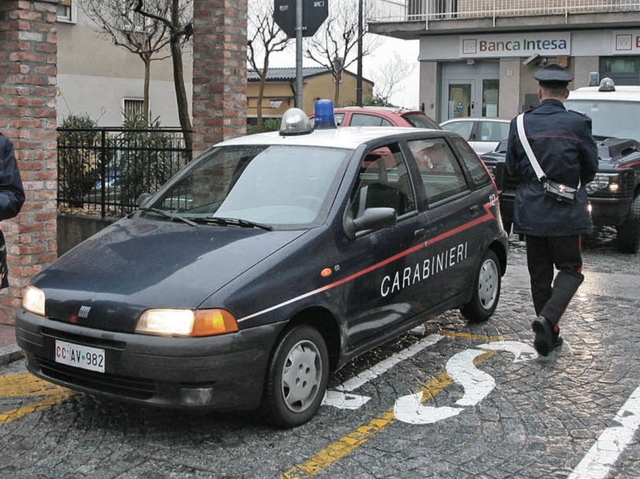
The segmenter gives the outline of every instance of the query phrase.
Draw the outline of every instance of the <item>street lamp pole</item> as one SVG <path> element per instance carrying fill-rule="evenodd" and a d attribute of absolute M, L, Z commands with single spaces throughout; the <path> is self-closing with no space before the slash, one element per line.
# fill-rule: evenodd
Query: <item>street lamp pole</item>
<path fill-rule="evenodd" d="M 363 75 L 362 69 L 363 41 L 363 0 L 359 0 L 358 7 L 358 31 L 357 54 L 357 74 L 356 97 L 356 102 L 359 107 L 363 105 L 362 91 Z"/>
<path fill-rule="evenodd" d="M 296 19 L 295 26 L 296 40 L 296 87 L 295 106 L 301 110 L 303 107 L 303 51 L 302 47 L 303 15 L 303 9 L 302 0 L 296 0 Z"/>

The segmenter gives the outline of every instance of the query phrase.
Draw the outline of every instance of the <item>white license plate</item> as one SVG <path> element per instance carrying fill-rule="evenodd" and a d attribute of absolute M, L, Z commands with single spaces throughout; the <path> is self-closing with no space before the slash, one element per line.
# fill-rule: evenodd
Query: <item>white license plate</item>
<path fill-rule="evenodd" d="M 75 367 L 104 373 L 105 369 L 105 349 L 96 348 L 79 345 L 63 341 L 55 340 L 55 362 Z"/>

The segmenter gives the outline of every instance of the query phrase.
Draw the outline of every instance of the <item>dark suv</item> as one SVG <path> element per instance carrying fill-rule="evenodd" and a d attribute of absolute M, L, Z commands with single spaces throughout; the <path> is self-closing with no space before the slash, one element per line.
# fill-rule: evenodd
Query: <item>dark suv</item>
<path fill-rule="evenodd" d="M 566 109 L 578 111 L 589 116 L 593 123 L 593 133 L 598 145 L 599 161 L 599 169 L 595 179 L 586 186 L 589 199 L 592 218 L 595 226 L 614 226 L 617 231 L 617 248 L 622 253 L 637 253 L 640 245 L 640 127 L 638 121 L 640 117 L 640 86 L 615 86 L 609 78 L 604 78 L 599 87 L 584 87 L 571 92 L 565 103 Z M 506 174 L 504 163 L 507 141 L 499 143 L 494 151 L 480 156 L 493 174 L 501 194 L 501 211 L 505 228 L 509 232 L 512 223 L 513 213 L 513 204 L 517 182 Z"/>

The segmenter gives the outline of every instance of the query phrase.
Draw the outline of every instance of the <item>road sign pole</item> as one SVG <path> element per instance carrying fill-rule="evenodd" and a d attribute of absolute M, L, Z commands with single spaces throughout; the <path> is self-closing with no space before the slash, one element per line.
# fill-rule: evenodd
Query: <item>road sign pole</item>
<path fill-rule="evenodd" d="M 296 30 L 295 28 L 296 36 L 296 92 L 295 107 L 302 109 L 303 107 L 303 64 L 302 57 L 303 53 L 302 46 L 303 20 L 303 0 L 296 0 Z"/>

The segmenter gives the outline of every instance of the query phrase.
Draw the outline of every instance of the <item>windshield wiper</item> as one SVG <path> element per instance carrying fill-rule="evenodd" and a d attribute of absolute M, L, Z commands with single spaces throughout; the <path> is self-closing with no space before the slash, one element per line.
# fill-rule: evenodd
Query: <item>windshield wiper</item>
<path fill-rule="evenodd" d="M 258 228 L 263 229 L 268 231 L 272 231 L 273 229 L 271 226 L 264 224 L 243 219 L 238 218 L 234 218 L 216 217 L 209 216 L 203 219 L 209 223 L 213 223 L 225 226 L 238 226 L 243 227 Z"/>
<path fill-rule="evenodd" d="M 178 215 L 172 214 L 166 211 L 160 209 L 149 207 L 140 207 L 139 210 L 145 212 L 149 212 L 154 213 L 169 219 L 173 221 L 181 221 L 193 227 L 197 226 L 197 223 L 193 221 Z"/>

